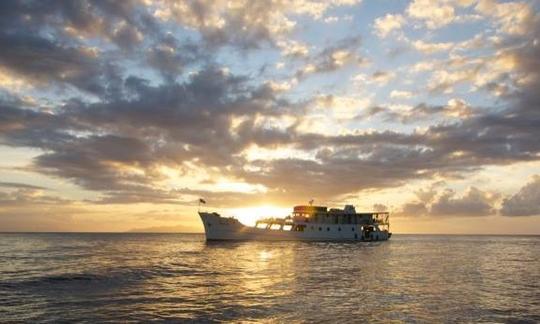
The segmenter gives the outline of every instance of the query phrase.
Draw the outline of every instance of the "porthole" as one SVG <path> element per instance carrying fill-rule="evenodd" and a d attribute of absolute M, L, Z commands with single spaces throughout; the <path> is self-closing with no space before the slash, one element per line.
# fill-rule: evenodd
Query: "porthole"
<path fill-rule="evenodd" d="M 341 227 L 338 227 L 338 231 L 341 231 Z"/>
<path fill-rule="evenodd" d="M 354 233 L 355 229 L 355 228 L 353 227 L 351 228 Z"/>
<path fill-rule="evenodd" d="M 319 231 L 322 231 L 322 229 L 323 228 L 319 227 Z"/>
<path fill-rule="evenodd" d="M 331 228 L 327 227 L 327 231 L 330 231 L 330 229 Z"/>

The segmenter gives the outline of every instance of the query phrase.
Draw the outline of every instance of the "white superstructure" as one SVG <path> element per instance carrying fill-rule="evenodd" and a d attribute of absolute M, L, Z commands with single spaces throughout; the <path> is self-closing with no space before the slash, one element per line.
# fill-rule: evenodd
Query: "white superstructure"
<path fill-rule="evenodd" d="M 391 235 L 389 231 L 389 212 L 356 213 L 354 206 L 348 205 L 343 209 L 331 209 L 321 206 L 303 206 L 295 206 L 293 214 L 284 218 L 269 218 L 257 221 L 255 226 L 245 226 L 233 217 L 222 217 L 218 213 L 206 212 L 198 212 L 204 225 L 207 240 L 302 240 L 325 241 L 367 241 L 388 240 Z"/>

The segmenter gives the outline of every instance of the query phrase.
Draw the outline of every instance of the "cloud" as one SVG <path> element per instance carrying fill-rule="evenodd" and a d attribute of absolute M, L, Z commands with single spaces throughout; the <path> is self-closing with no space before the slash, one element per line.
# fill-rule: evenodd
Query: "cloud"
<path fill-rule="evenodd" d="M 423 104 L 419 104 L 413 107 L 406 105 L 371 106 L 355 117 L 358 119 L 363 119 L 381 115 L 385 121 L 398 121 L 405 124 L 415 120 L 430 120 L 436 117 L 442 117 L 464 119 L 471 117 L 474 113 L 473 109 L 464 100 L 458 99 L 450 99 L 446 105 L 435 106 Z M 408 98 L 406 94 L 396 93 L 392 90 L 391 97 L 394 98 Z"/>
<path fill-rule="evenodd" d="M 198 163 L 208 167 L 241 164 L 234 156 L 253 143 L 263 146 L 289 141 L 289 136 L 286 132 L 254 122 L 264 116 L 278 116 L 286 111 L 287 102 L 282 100 L 278 102 L 273 95 L 273 90 L 267 86 L 249 87 L 243 79 L 216 67 L 208 67 L 194 74 L 183 85 L 173 82 L 153 87 L 136 78 L 126 80 L 125 87 L 130 94 L 127 98 L 119 97 L 115 101 L 92 103 L 73 101 L 53 113 L 45 113 L 37 110 L 17 108 L 6 103 L 1 111 L 0 135 L 2 143 L 11 146 L 25 146 L 39 148 L 45 151 L 34 159 L 32 170 L 71 180 L 86 189 L 104 192 L 108 202 L 130 201 L 179 202 L 169 188 L 157 184 L 165 179 L 159 167 L 166 165 L 181 169 L 185 167 L 184 163 L 196 159 Z M 244 120 L 232 130 L 233 116 L 245 116 Z"/>
<path fill-rule="evenodd" d="M 431 204 L 430 210 L 430 214 L 434 216 L 487 216 L 496 214 L 496 210 L 493 205 L 499 198 L 500 195 L 482 191 L 474 187 L 470 187 L 466 194 L 461 197 L 455 197 L 455 192 L 451 190 L 444 191 L 440 197 L 436 201 Z"/>
<path fill-rule="evenodd" d="M 461 99 L 460 99 L 453 98 L 449 100 L 447 105 L 444 110 L 444 114 L 449 117 L 468 118 L 472 116 L 473 115 L 473 111 L 471 107 L 468 103 Z"/>
<path fill-rule="evenodd" d="M 412 42 L 412 46 L 417 50 L 425 54 L 431 54 L 436 52 L 447 51 L 451 49 L 454 45 L 453 43 L 449 42 L 432 43 L 421 41 L 423 40 L 417 40 Z"/>
<path fill-rule="evenodd" d="M 415 0 L 407 7 L 407 14 L 413 18 L 421 21 L 430 29 L 436 29 L 449 24 L 455 19 L 455 11 L 453 6 L 443 1 L 419 0 Z"/>
<path fill-rule="evenodd" d="M 411 92 L 407 91 L 396 90 L 392 90 L 390 94 L 391 99 L 392 98 L 403 99 L 408 99 L 412 97 L 413 96 Z"/>
<path fill-rule="evenodd" d="M 340 19 L 339 17 L 335 16 L 328 16 L 330 17 L 326 17 L 322 20 L 326 23 L 329 24 L 338 22 Z"/>
<path fill-rule="evenodd" d="M 522 35 L 526 34 L 530 31 L 530 27 L 534 22 L 535 17 L 538 17 L 529 3 L 523 2 L 515 2 L 501 3 L 491 0 L 480 0 L 475 8 L 477 12 L 483 15 L 494 19 L 494 24 L 498 27 L 501 32 L 508 34 Z"/>
<path fill-rule="evenodd" d="M 384 86 L 391 81 L 396 78 L 396 73 L 391 71 L 386 71 L 378 70 L 369 75 L 362 73 L 358 74 L 352 78 L 352 81 L 360 85 L 365 84 L 376 84 L 380 86 Z"/>
<path fill-rule="evenodd" d="M 473 46 L 453 51 L 450 59 L 421 62 L 416 67 L 418 72 L 436 71 L 433 75 L 419 76 L 418 82 L 427 81 L 431 94 L 451 93 L 456 85 L 469 84 L 479 90 L 507 85 L 508 89 L 496 104 L 482 107 L 468 103 L 459 93 L 415 102 L 408 106 L 397 102 L 391 105 L 373 104 L 374 97 L 348 93 L 327 95 L 312 89 L 319 86 L 307 83 L 297 94 L 293 86 L 314 73 L 357 72 L 345 70 L 366 62 L 366 58 L 359 54 L 361 38 L 354 36 L 326 42 L 320 47 L 287 37 L 296 14 L 317 21 L 331 5 L 310 3 L 289 10 L 278 3 L 257 3 L 225 10 L 225 3 L 210 4 L 178 3 L 168 13 L 159 2 L 155 7 L 144 7 L 136 3 L 111 5 L 111 14 L 99 16 L 108 2 L 71 4 L 42 11 L 22 2 L 16 4 L 18 12 L 32 15 L 32 22 L 26 22 L 21 15 L 14 15 L 0 34 L 0 40 L 7 46 L 0 54 L 1 69 L 33 83 L 40 93 L 32 104 L 21 95 L 17 100 L 2 98 L 0 102 L 0 143 L 12 147 L 29 147 L 38 150 L 26 169 L 70 181 L 97 193 L 96 202 L 104 204 L 149 202 L 186 205 L 198 194 L 211 197 L 218 205 L 269 200 L 288 203 L 315 197 L 330 199 L 357 192 L 402 186 L 414 179 L 427 179 L 464 177 L 487 166 L 538 160 L 540 150 L 539 115 L 538 25 L 531 25 L 526 36 L 515 32 L 505 40 L 489 41 L 497 49 L 481 58 L 461 53 Z M 220 63 L 219 47 L 231 47 L 252 53 L 258 58 L 268 43 L 273 55 L 287 61 L 289 78 L 274 74 L 268 79 L 242 65 L 250 56 L 241 56 L 241 69 Z M 437 214 L 461 215 L 468 206 L 474 215 L 491 212 L 491 194 L 472 188 L 462 196 L 447 191 L 435 204 Z M 358 74 L 353 80 L 364 85 L 385 86 L 391 81 L 400 82 L 402 70 L 385 68 Z M 220 180 L 263 189 L 247 192 L 211 190 Z M 50 83 L 79 90 L 66 95 L 50 92 L 46 101 L 39 98 Z M 431 202 L 420 198 L 404 208 L 419 214 L 429 212 Z M 253 147 L 280 153 L 268 158 L 248 154 Z M 389 96 L 397 100 L 415 96 L 402 90 L 393 90 Z M 36 31 L 40 23 L 52 31 L 49 36 Z M 374 124 L 363 122 L 370 117 L 380 117 L 382 122 Z M 415 19 L 429 23 L 419 10 Z M 95 49 L 88 44 L 101 42 L 108 44 Z M 317 128 L 308 127 L 315 118 L 321 122 Z M 198 176 L 192 183 L 182 184 L 194 174 Z M 440 45 L 421 40 L 424 47 Z M 395 127 L 395 122 L 403 123 L 408 127 Z M 154 10 L 148 16 L 143 9 Z"/>
<path fill-rule="evenodd" d="M 415 192 L 417 199 L 403 204 L 396 213 L 397 216 L 413 217 L 418 216 L 443 217 L 474 217 L 495 215 L 497 212 L 496 205 L 500 198 L 500 194 L 480 190 L 480 189 L 471 186 L 463 195 L 457 196 L 454 190 L 447 188 L 440 193 L 438 189 L 442 184 L 436 183 L 426 190 L 419 190 Z"/>
<path fill-rule="evenodd" d="M 295 77 L 300 79 L 312 74 L 333 72 L 346 66 L 357 65 L 357 66 L 365 63 L 365 59 L 357 53 L 357 51 L 361 44 L 361 36 L 352 36 L 336 41 L 330 46 L 324 48 L 317 53 L 311 56 L 306 58 L 306 65 L 301 69 L 296 72 Z"/>
<path fill-rule="evenodd" d="M 396 77 L 396 73 L 389 71 L 379 71 L 381 70 L 374 72 L 371 77 L 374 82 L 380 85 L 385 85 Z"/>
<path fill-rule="evenodd" d="M 48 195 L 45 192 L 45 188 L 30 185 L 9 183 L 3 183 L 0 186 L 0 206 L 7 209 L 12 207 L 23 206 L 49 205 L 53 206 L 57 204 L 62 205 L 69 205 L 72 201 L 61 197 Z"/>
<path fill-rule="evenodd" d="M 374 22 L 375 33 L 380 37 L 383 38 L 387 37 L 393 30 L 399 30 L 406 23 L 405 19 L 402 15 L 398 14 L 388 14 L 383 17 L 377 18 Z"/>
<path fill-rule="evenodd" d="M 398 211 L 394 214 L 398 217 L 402 216 L 409 217 L 415 217 L 428 215 L 429 211 L 425 204 L 421 202 L 410 202 L 402 205 Z"/>
<path fill-rule="evenodd" d="M 118 75 L 113 66 L 100 61 L 99 52 L 84 46 L 67 46 L 46 38 L 27 34 L 7 33 L 0 33 L 0 45 L 3 49 L 0 54 L 0 64 L 9 71 L 33 84 L 45 86 L 52 81 L 58 84 L 68 84 L 83 91 L 99 95 L 104 95 L 110 90 L 113 83 L 118 80 Z"/>
<path fill-rule="evenodd" d="M 147 49 L 146 54 L 146 59 L 149 65 L 160 71 L 163 75 L 174 78 L 182 73 L 186 67 L 203 62 L 210 62 L 208 50 L 190 40 L 180 41 L 170 34 L 167 34 L 157 41 L 155 45 Z"/>
<path fill-rule="evenodd" d="M 46 0 L 38 2 L 34 1 L 3 3 L 0 15 L 0 46 L 4 49 L 0 54 L 0 72 L 9 74 L 10 79 L 20 81 L 46 91 L 48 87 L 54 86 L 56 91 L 72 87 L 87 94 L 91 94 L 102 99 L 108 96 L 113 97 L 119 95 L 116 91 L 121 79 L 121 68 L 118 63 L 118 55 L 110 55 L 113 50 L 100 44 L 112 45 L 123 51 L 124 55 L 128 56 L 142 46 L 146 36 L 154 36 L 160 33 L 151 14 L 140 9 L 138 1 L 126 1 L 115 3 L 107 1 L 66 3 Z"/>
<path fill-rule="evenodd" d="M 139 1 L 130 0 L 117 3 L 108 1 L 63 3 L 63 2 L 45 0 L 37 2 L 33 1 L 2 4 L 1 25 L 2 31 L 7 34 L 11 34 L 15 32 L 31 34 L 37 37 L 42 36 L 43 26 L 49 27 L 49 31 L 56 39 L 71 43 L 77 40 L 96 37 L 102 38 L 115 44 L 120 47 L 129 49 L 141 42 L 144 34 L 151 34 L 157 31 L 154 19 L 148 12 L 139 9 Z"/>
<path fill-rule="evenodd" d="M 515 111 L 529 106 L 515 106 L 507 111 L 468 116 L 468 105 L 456 99 L 443 106 L 417 105 L 411 118 L 434 114 L 463 116 L 458 122 L 435 125 L 411 134 L 385 131 L 366 131 L 339 135 L 306 133 L 295 128 L 297 124 L 285 129 L 280 129 L 255 120 L 301 111 L 303 105 L 279 99 L 269 86 L 249 86 L 245 77 L 237 76 L 215 67 L 206 67 L 182 83 L 173 82 L 154 86 L 141 79 L 129 78 L 123 84 L 128 95 L 109 102 L 88 103 L 72 101 L 53 114 L 6 105 L 1 111 L 4 123 L 1 127 L 4 145 L 39 147 L 47 152 L 35 158 L 34 169 L 68 179 L 86 188 L 104 192 L 104 202 L 131 202 L 144 201 L 183 202 L 170 189 L 159 184 L 166 179 L 159 169 L 162 164 L 185 170 L 187 162 L 207 168 L 219 168 L 223 174 L 251 184 L 259 184 L 269 189 L 267 196 L 279 201 L 288 201 L 292 197 L 309 197 L 312 189 L 318 197 L 330 197 L 360 190 L 399 186 L 411 179 L 467 173 L 489 164 L 505 164 L 536 159 L 536 154 L 540 149 L 536 140 L 537 129 L 534 114 L 516 115 Z M 299 157 L 284 159 L 244 161 L 240 154 L 254 142 L 257 146 L 278 149 L 284 144 L 313 155 L 312 160 Z M 524 58 L 534 54 L 524 51 Z"/>
<path fill-rule="evenodd" d="M 321 95 L 316 98 L 315 105 L 317 107 L 313 108 L 323 110 L 326 114 L 339 120 L 349 120 L 353 118 L 358 115 L 358 113 L 370 105 L 371 101 L 369 97 L 362 97 L 362 98 L 346 96 L 326 95 Z"/>
<path fill-rule="evenodd" d="M 309 53 L 309 49 L 308 46 L 297 41 L 291 40 L 287 40 L 289 41 L 280 41 L 276 44 L 281 48 L 282 55 L 286 57 L 294 57 L 296 58 L 307 57 Z"/>
<path fill-rule="evenodd" d="M 378 212 L 384 212 L 388 211 L 388 207 L 382 204 L 374 204 L 372 208 L 373 211 Z"/>
<path fill-rule="evenodd" d="M 540 215 L 540 176 L 535 174 L 530 182 L 529 182 L 524 186 L 515 194 L 504 199 L 500 213 L 505 216 L 525 216 Z"/>
<path fill-rule="evenodd" d="M 38 186 L 21 183 L 7 182 L 0 182 L 0 187 L 10 188 L 23 189 L 27 189 L 42 190 L 47 188 L 39 186 Z"/>
<path fill-rule="evenodd" d="M 245 49 L 258 48 L 264 43 L 275 44 L 285 35 L 291 32 L 296 27 L 296 21 L 291 17 L 296 16 L 306 16 L 316 20 L 321 19 L 325 12 L 331 8 L 357 4 L 359 1 L 350 0 L 325 2 L 298 0 L 299 1 L 285 2 L 278 1 L 272 2 L 220 1 L 171 3 L 167 1 L 159 1 L 150 5 L 157 8 L 154 12 L 154 16 L 165 21 L 174 21 L 178 23 L 198 30 L 210 46 L 234 45 Z"/>
<path fill-rule="evenodd" d="M 413 72 L 432 71 L 427 87 L 433 93 L 452 93 L 457 86 L 466 86 L 470 87 L 470 91 L 483 90 L 493 91 L 501 88 L 514 89 L 522 75 L 517 68 L 519 59 L 516 55 L 517 51 L 506 49 L 485 56 L 481 59 L 474 57 L 468 57 L 452 54 L 450 59 L 444 60 L 425 62 L 425 64 L 418 64 L 413 68 Z M 526 74 L 531 74 L 533 71 L 526 72 L 522 71 Z"/>

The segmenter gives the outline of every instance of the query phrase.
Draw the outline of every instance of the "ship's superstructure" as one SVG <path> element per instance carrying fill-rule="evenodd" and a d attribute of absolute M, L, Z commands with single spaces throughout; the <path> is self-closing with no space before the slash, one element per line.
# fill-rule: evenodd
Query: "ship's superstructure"
<path fill-rule="evenodd" d="M 221 217 L 218 213 L 198 212 L 204 225 L 207 240 L 293 240 L 336 241 L 344 240 L 351 241 L 369 241 L 388 240 L 391 235 L 389 228 L 389 212 L 379 212 L 357 213 L 352 205 L 346 205 L 344 209 L 329 208 L 322 206 L 303 205 L 294 207 L 293 214 L 283 218 L 268 218 L 257 221 L 255 226 L 245 226 L 233 217 Z"/>

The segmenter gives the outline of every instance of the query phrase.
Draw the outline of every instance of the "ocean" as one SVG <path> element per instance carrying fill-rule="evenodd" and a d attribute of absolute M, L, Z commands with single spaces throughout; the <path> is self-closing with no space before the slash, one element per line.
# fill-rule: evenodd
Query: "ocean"
<path fill-rule="evenodd" d="M 362 322 L 511 322 L 540 323 L 540 236 L 469 236 L 437 235 L 395 235 L 387 242 L 359 243 L 315 242 L 226 242 L 206 243 L 202 234 L 85 234 L 46 233 L 40 234 L 0 234 L 0 322 L 139 322 L 158 321 L 181 322 L 326 322 L 339 323 Z"/>

